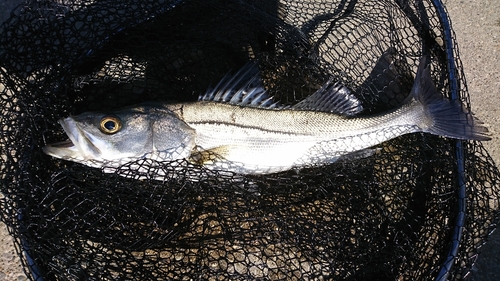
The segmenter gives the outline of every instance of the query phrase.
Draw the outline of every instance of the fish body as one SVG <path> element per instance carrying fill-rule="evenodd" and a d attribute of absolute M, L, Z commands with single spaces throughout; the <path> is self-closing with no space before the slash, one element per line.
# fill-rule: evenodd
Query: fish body
<path fill-rule="evenodd" d="M 166 161 L 185 159 L 209 169 L 244 174 L 267 174 L 308 166 L 332 163 L 343 157 L 359 154 L 373 146 L 408 133 L 423 132 L 458 139 L 489 140 L 488 130 L 456 101 L 445 99 L 438 93 L 432 81 L 426 58 L 422 58 L 413 87 L 405 103 L 397 109 L 371 116 L 356 117 L 363 109 L 361 103 L 348 89 L 337 83 L 328 82 L 314 94 L 294 106 L 286 107 L 274 102 L 267 96 L 255 66 L 242 68 L 234 77 L 227 76 L 212 90 L 201 96 L 198 102 L 170 104 L 164 103 L 148 103 L 110 113 L 85 113 L 81 115 L 62 119 L 60 123 L 69 137 L 69 141 L 44 146 L 44 152 L 52 156 L 81 163 L 94 167 L 120 164 L 130 160 L 147 158 Z"/>
<path fill-rule="evenodd" d="M 270 173 L 282 171 L 296 167 L 334 162 L 342 156 L 357 151 L 362 150 L 407 133 L 417 132 L 430 125 L 427 120 L 413 109 L 416 105 L 407 105 L 389 114 L 382 115 L 369 118 L 347 118 L 342 116 L 324 112 L 287 109 L 278 109 L 270 110 L 258 108 L 246 107 L 240 108 L 234 105 L 208 102 L 181 105 L 179 116 L 184 121 L 196 132 L 196 144 L 205 150 L 213 151 L 235 166 L 238 173 Z M 224 170 L 225 160 L 220 163 L 204 163 Z M 420 127 L 414 123 L 419 118 Z"/>

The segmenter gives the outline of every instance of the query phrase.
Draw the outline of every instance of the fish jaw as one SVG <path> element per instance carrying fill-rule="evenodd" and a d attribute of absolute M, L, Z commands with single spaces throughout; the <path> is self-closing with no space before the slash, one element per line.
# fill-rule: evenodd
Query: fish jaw
<path fill-rule="evenodd" d="M 69 139 L 65 141 L 49 144 L 43 147 L 43 151 L 47 154 L 54 157 L 67 160 L 71 160 L 76 162 L 80 162 L 92 159 L 97 159 L 102 158 L 100 150 L 94 143 L 99 141 L 98 139 L 80 129 L 73 118 L 70 117 L 59 120 L 59 122 Z"/>

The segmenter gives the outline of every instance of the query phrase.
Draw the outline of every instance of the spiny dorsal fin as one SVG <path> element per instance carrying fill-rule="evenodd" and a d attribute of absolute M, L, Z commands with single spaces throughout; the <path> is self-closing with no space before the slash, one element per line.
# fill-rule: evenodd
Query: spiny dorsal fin
<path fill-rule="evenodd" d="M 283 106 L 277 102 L 274 101 L 273 98 L 268 95 L 263 85 L 258 67 L 254 62 L 250 62 L 233 75 L 227 74 L 213 89 L 209 89 L 205 94 L 199 96 L 198 101 L 207 101 L 229 103 L 236 105 L 241 105 L 257 107 L 274 108 L 282 108 Z"/>
<path fill-rule="evenodd" d="M 338 82 L 333 83 L 333 79 L 330 79 L 318 90 L 313 94 L 290 108 L 294 109 L 318 111 L 335 113 L 346 116 L 353 116 L 359 114 L 363 109 L 362 105 L 359 99 L 351 93 L 349 89 Z"/>

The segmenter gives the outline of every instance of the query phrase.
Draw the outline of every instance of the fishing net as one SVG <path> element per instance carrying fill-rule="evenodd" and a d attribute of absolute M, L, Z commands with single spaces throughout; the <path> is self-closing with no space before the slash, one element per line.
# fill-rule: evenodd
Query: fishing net
<path fill-rule="evenodd" d="M 438 0 L 406 1 L 373 0 L 355 1 L 166 0 L 100 1 L 39 0 L 20 5 L 1 29 L 0 45 L 1 159 L 1 218 L 15 239 L 17 250 L 32 280 L 426 280 L 462 279 L 472 267 L 478 249 L 499 220 L 499 172 L 480 142 L 460 141 L 424 134 L 409 134 L 377 146 L 374 154 L 322 166 L 260 176 L 214 173 L 183 159 L 171 163 L 145 160 L 126 163 L 114 172 L 53 158 L 41 152 L 44 145 L 67 138 L 56 120 L 86 111 L 109 110 L 146 101 L 194 101 L 223 77 L 253 60 L 258 66 L 267 91 L 283 104 L 293 105 L 316 91 L 330 78 L 347 86 L 362 102 L 366 116 L 399 107 L 409 93 L 420 57 L 428 54 L 432 60 L 432 78 L 442 95 L 460 100 L 469 108 L 467 87 L 446 12 Z"/>

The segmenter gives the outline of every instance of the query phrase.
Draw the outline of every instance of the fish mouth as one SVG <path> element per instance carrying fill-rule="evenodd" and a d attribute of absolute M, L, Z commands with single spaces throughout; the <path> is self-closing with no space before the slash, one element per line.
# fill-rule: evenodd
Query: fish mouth
<path fill-rule="evenodd" d="M 79 128 L 75 121 L 70 117 L 58 121 L 69 138 L 64 141 L 48 144 L 43 147 L 43 152 L 51 156 L 62 159 L 81 160 L 95 159 L 100 153 L 100 151 L 92 142 L 93 137 L 89 135 Z"/>

